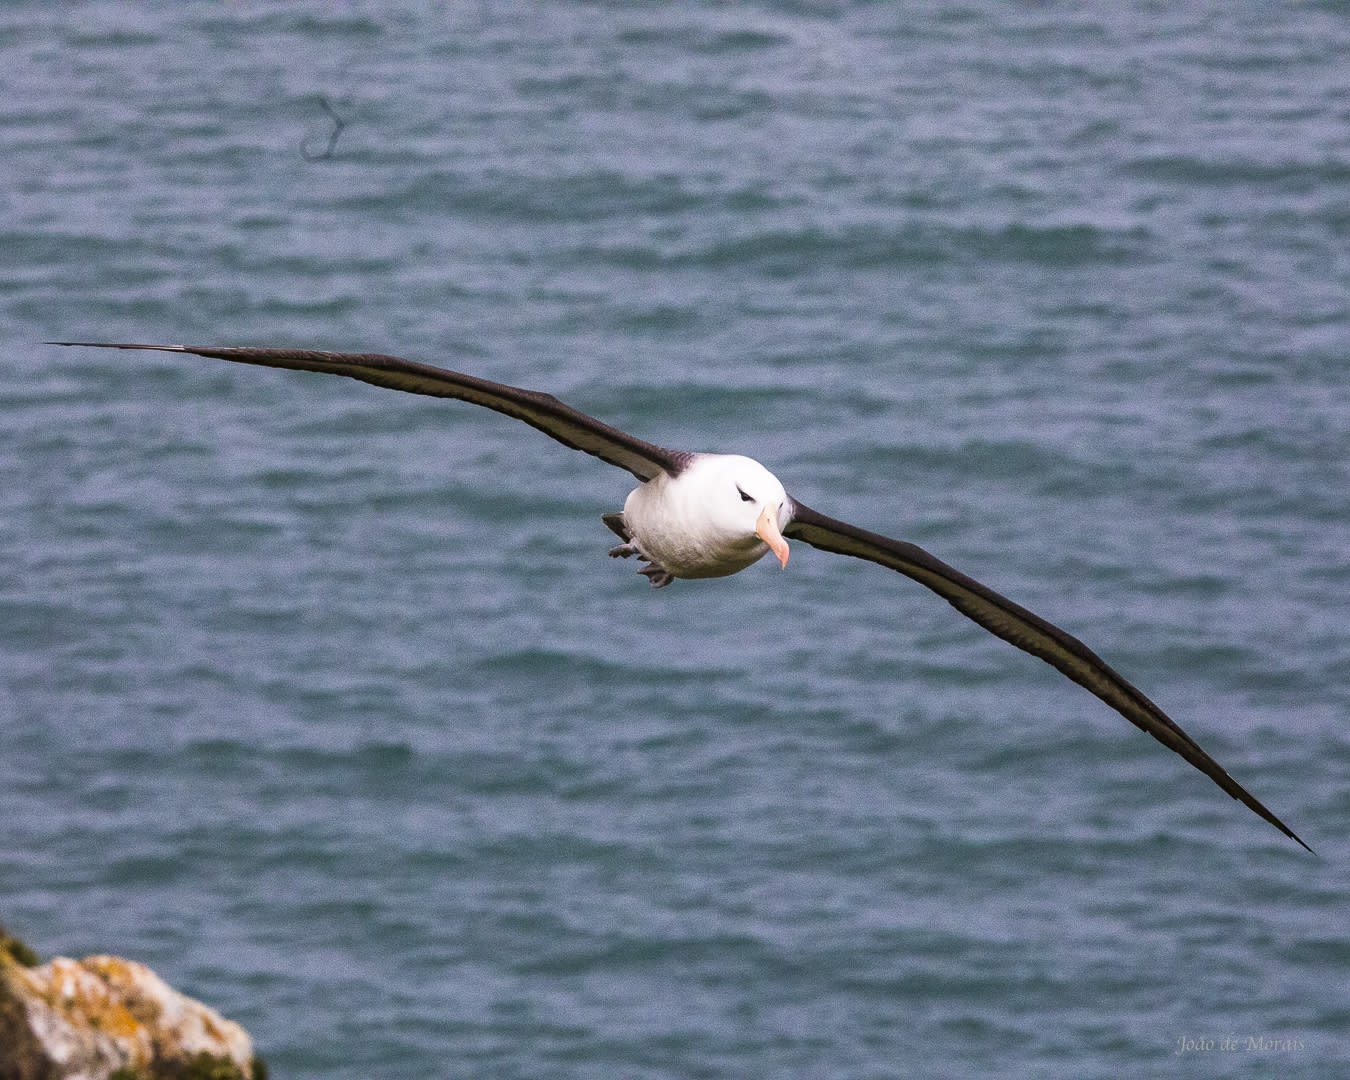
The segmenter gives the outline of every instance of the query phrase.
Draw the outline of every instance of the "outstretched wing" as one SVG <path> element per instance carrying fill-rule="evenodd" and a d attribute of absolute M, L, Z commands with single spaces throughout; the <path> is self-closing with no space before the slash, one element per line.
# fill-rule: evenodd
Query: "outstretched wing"
<path fill-rule="evenodd" d="M 568 406 L 549 395 L 383 354 L 354 354 L 285 349 L 78 342 L 51 342 L 47 344 L 179 352 L 262 366 L 337 374 L 387 388 L 418 394 L 462 400 L 520 419 L 565 445 L 628 471 L 640 480 L 648 481 L 662 472 L 677 476 L 691 455 L 650 444 Z"/>
<path fill-rule="evenodd" d="M 857 557 L 894 569 L 926 586 L 991 633 L 1045 661 L 1101 699 L 1139 727 L 1212 779 L 1217 785 L 1309 851 L 1307 844 L 1232 778 L 1161 709 L 1074 636 L 951 567 L 918 546 L 873 533 L 819 513 L 793 500 L 793 518 L 782 534 L 826 551 Z"/>

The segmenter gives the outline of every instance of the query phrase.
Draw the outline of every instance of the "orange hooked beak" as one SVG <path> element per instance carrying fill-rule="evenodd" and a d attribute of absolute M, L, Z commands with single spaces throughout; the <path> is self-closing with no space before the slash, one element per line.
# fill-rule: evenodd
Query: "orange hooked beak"
<path fill-rule="evenodd" d="M 780 531 L 777 520 L 778 507 L 770 503 L 764 507 L 756 522 L 756 533 L 768 546 L 780 562 L 781 567 L 786 567 L 789 557 L 789 548 Z"/>

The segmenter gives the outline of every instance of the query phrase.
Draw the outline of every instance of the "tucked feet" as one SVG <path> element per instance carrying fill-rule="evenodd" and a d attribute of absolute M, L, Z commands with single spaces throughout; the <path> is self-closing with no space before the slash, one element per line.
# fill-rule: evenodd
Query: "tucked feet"
<path fill-rule="evenodd" d="M 636 544 L 629 542 L 612 548 L 608 553 L 610 557 L 625 558 L 636 556 L 643 562 L 649 564 L 637 572 L 647 577 L 654 588 L 660 588 L 669 584 L 674 580 L 674 576 L 663 567 L 655 563 L 647 556 L 641 550 Z"/>

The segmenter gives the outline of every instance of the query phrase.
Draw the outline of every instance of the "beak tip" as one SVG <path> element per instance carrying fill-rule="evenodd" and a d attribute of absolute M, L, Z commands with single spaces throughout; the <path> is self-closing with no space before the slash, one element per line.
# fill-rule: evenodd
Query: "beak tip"
<path fill-rule="evenodd" d="M 782 568 L 786 568 L 789 557 L 789 547 L 782 535 L 777 522 L 778 507 L 771 504 L 764 508 L 756 523 L 756 532 L 778 559 Z"/>

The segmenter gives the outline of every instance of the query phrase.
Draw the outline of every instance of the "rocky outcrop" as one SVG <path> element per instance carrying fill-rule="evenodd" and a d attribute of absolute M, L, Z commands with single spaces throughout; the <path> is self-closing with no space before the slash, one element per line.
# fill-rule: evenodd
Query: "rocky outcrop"
<path fill-rule="evenodd" d="M 59 957 L 39 966 L 34 955 L 0 928 L 0 1080 L 265 1080 L 265 1071 L 245 1030 L 208 1007 L 174 990 L 145 965 L 110 956 L 91 956 L 79 961 Z"/>

